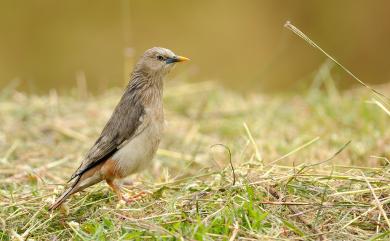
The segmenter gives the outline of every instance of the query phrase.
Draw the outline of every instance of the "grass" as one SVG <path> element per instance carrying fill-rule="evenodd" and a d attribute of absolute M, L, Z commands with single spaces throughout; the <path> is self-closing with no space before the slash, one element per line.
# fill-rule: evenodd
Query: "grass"
<path fill-rule="evenodd" d="M 61 210 L 51 213 L 46 210 L 62 190 L 63 186 L 101 130 L 121 94 L 120 90 L 110 90 L 98 96 L 76 92 L 60 95 L 53 91 L 44 96 L 29 95 L 9 89 L 0 93 L 0 240 L 254 240 L 390 240 L 390 136 L 388 108 L 375 102 L 366 89 L 355 89 L 339 93 L 332 85 L 330 79 L 319 77 L 321 83 L 300 95 L 238 95 L 209 82 L 197 83 L 168 83 L 165 93 L 165 104 L 167 124 L 163 140 L 152 168 L 132 178 L 132 184 L 128 183 L 122 188 L 129 197 L 143 191 L 148 194 L 129 205 L 118 202 L 107 185 L 102 183 L 74 196 Z M 384 93 L 390 89 L 387 84 L 380 89 Z M 324 90 L 319 87 L 323 84 L 328 87 Z"/>

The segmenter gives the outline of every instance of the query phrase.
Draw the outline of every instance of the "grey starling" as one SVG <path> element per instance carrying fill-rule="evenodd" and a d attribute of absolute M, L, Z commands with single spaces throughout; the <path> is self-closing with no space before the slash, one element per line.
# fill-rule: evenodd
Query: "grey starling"
<path fill-rule="evenodd" d="M 102 131 L 99 137 L 87 153 L 84 159 L 79 167 L 69 179 L 74 181 L 67 190 L 51 205 L 50 210 L 56 209 L 60 205 L 71 195 L 104 180 L 109 184 L 120 200 L 123 198 L 117 181 L 132 174 L 142 170 L 150 164 L 158 148 L 162 134 L 164 125 L 164 118 L 162 97 L 163 93 L 163 79 L 176 63 L 190 59 L 175 55 L 171 50 L 159 47 L 155 47 L 146 51 L 135 66 L 131 75 L 131 79 L 124 92 L 112 115 Z"/>

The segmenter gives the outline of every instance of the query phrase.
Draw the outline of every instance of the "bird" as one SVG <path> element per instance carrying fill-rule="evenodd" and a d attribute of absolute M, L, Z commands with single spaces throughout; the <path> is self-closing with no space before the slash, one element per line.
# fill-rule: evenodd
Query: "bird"
<path fill-rule="evenodd" d="M 160 47 L 154 47 L 145 51 L 135 66 L 122 96 L 108 121 L 104 127 L 99 137 L 88 151 L 82 161 L 80 165 L 70 178 L 71 185 L 63 193 L 48 209 L 53 210 L 57 208 L 73 194 L 83 190 L 102 181 L 106 181 L 116 195 L 119 200 L 124 200 L 118 181 L 130 175 L 140 171 L 149 166 L 157 151 L 161 138 L 164 127 L 163 94 L 163 81 L 165 77 L 176 63 L 188 61 L 188 58 L 174 54 L 171 50 Z"/>

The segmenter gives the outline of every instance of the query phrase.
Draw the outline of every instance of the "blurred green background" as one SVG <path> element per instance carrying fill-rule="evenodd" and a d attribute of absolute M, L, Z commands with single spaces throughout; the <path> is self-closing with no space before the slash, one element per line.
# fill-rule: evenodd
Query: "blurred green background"
<path fill-rule="evenodd" d="M 61 91 L 77 86 L 77 82 L 87 81 L 88 90 L 98 92 L 110 87 L 123 85 L 135 60 L 147 49 L 154 46 L 166 47 L 181 55 L 191 58 L 193 62 L 179 67 L 181 71 L 176 71 L 176 77 L 194 81 L 215 80 L 233 89 L 258 91 L 273 90 L 292 90 L 309 85 L 318 69 L 325 60 L 324 56 L 282 26 L 288 19 L 307 34 L 322 47 L 348 67 L 364 81 L 374 84 L 388 82 L 390 77 L 389 59 L 390 51 L 390 1 L 384 0 L 329 0 L 325 1 L 303 0 L 245 0 L 219 1 L 201 0 L 194 1 L 172 0 L 157 1 L 145 0 L 69 0 L 64 1 L 48 0 L 25 1 L 17 0 L 0 0 L 0 86 L 18 82 L 20 89 L 42 93 L 54 88 Z M 350 77 L 336 69 L 337 85 L 344 88 L 357 85 Z"/>

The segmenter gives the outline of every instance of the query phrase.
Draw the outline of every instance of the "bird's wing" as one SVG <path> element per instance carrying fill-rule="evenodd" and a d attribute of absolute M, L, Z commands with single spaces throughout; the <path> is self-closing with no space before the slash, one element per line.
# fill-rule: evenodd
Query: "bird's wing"
<path fill-rule="evenodd" d="M 85 158 L 78 169 L 74 173 L 70 179 L 71 180 L 76 177 L 81 175 L 88 170 L 113 155 L 123 143 L 133 138 L 145 129 L 146 122 L 143 121 L 144 109 L 143 105 L 130 93 L 128 95 L 124 95 L 116 107 L 110 119 L 104 128 L 100 136 L 87 153 Z"/>

